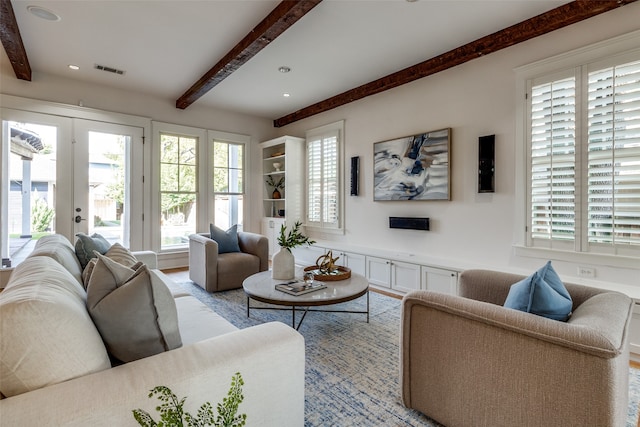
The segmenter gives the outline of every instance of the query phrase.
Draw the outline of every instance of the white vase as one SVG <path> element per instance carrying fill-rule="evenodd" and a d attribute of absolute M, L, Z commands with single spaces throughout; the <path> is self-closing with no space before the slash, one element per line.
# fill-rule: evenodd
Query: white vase
<path fill-rule="evenodd" d="M 284 248 L 280 248 L 280 250 L 273 255 L 272 260 L 272 278 L 279 280 L 289 280 L 294 279 L 295 273 L 295 259 L 293 255 L 289 250 Z"/>

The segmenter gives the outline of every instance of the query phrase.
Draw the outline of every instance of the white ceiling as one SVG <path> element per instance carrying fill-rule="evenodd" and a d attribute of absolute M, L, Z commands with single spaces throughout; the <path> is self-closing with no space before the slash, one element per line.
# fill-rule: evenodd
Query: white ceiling
<path fill-rule="evenodd" d="M 415 64 L 569 2 L 565 0 L 416 0 L 324 0 L 293 26 L 238 70 L 201 98 L 196 103 L 274 119 Z M 11 0 L 35 80 L 38 73 L 52 74 L 122 89 L 153 94 L 173 103 L 274 9 L 279 0 Z M 46 21 L 27 12 L 28 5 L 38 5 L 58 14 L 62 19 L 57 22 Z M 125 75 L 117 75 L 94 69 L 95 63 L 124 70 Z M 286 75 L 277 70 L 283 64 L 293 70 Z M 69 63 L 81 66 L 79 71 L 69 70 Z M 8 60 L 4 52 L 1 57 L 6 68 Z M 285 92 L 292 94 L 289 98 L 282 97 Z"/>

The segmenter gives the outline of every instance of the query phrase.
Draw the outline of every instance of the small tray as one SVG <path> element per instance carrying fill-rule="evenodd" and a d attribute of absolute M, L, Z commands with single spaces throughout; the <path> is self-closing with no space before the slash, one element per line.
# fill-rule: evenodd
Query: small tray
<path fill-rule="evenodd" d="M 336 281 L 343 280 L 347 279 L 351 277 L 351 269 L 346 267 L 338 266 L 336 270 L 331 274 L 324 274 L 320 272 L 318 266 L 311 266 L 303 268 L 305 272 L 310 271 L 314 271 L 314 280 L 325 281 Z"/>

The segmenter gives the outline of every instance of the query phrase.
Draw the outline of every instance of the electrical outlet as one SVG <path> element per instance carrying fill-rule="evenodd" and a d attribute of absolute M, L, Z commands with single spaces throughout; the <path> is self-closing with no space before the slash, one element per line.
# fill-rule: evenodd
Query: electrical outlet
<path fill-rule="evenodd" d="M 579 277 L 588 278 L 595 278 L 596 274 L 595 268 L 579 266 L 578 269 L 578 275 Z"/>

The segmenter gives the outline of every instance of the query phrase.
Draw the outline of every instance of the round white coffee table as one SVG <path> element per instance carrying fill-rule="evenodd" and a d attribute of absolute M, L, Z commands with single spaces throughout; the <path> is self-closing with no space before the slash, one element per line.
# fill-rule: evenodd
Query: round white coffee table
<path fill-rule="evenodd" d="M 243 283 L 243 288 L 247 296 L 247 314 L 249 318 L 251 309 L 285 310 L 292 311 L 292 328 L 299 329 L 306 315 L 310 311 L 355 313 L 366 314 L 366 321 L 369 322 L 369 284 L 364 276 L 353 273 L 349 279 L 334 281 L 324 281 L 326 288 L 296 296 L 277 290 L 275 285 L 289 282 L 285 280 L 276 280 L 271 278 L 271 271 L 264 271 L 248 277 Z M 365 295 L 367 296 L 366 311 L 337 310 L 323 309 L 313 309 L 310 307 L 326 306 L 338 304 L 356 299 Z M 251 307 L 251 299 L 261 302 L 282 307 Z M 302 308 L 303 314 L 296 327 L 296 308 Z M 296 269 L 296 279 L 301 279 L 303 274 L 302 269 Z"/>

